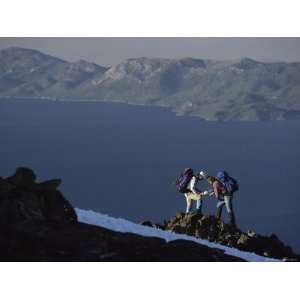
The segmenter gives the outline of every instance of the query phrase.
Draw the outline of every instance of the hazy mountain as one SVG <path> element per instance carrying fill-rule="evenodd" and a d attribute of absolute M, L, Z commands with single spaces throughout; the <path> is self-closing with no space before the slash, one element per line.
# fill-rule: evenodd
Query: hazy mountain
<path fill-rule="evenodd" d="M 58 97 L 76 97 L 77 93 L 74 91 L 79 88 L 82 83 L 91 78 L 96 74 L 105 72 L 106 68 L 82 60 L 72 63 L 50 56 L 34 50 L 13 47 L 0 51 L 0 95 L 11 96 L 24 96 L 28 97 L 32 96 L 37 97 L 41 96 Z"/>
<path fill-rule="evenodd" d="M 140 58 L 127 60 L 115 66 L 107 68 L 84 61 L 80 61 L 72 63 L 32 50 L 19 48 L 10 48 L 0 51 L 0 96 L 15 97 L 47 97 L 62 98 L 71 100 L 84 99 L 131 102 L 129 103 L 168 106 L 180 114 L 189 114 L 199 116 L 208 120 L 254 120 L 291 119 L 300 117 L 300 63 L 286 63 L 282 62 L 274 63 L 259 62 L 248 58 L 232 61 L 217 61 L 188 58 L 178 59 Z"/>

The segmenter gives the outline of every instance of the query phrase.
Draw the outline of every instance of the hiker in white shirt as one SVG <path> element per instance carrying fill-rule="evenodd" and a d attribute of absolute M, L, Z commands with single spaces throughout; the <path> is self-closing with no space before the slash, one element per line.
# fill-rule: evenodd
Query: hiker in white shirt
<path fill-rule="evenodd" d="M 202 171 L 200 173 L 192 176 L 187 186 L 187 188 L 188 192 L 185 193 L 186 203 L 187 204 L 186 209 L 186 214 L 187 214 L 191 212 L 192 204 L 192 200 L 196 201 L 196 210 L 198 214 L 202 214 L 202 196 L 207 195 L 208 195 L 208 191 L 201 192 L 201 190 L 197 189 L 196 184 L 197 186 L 198 181 L 202 180 L 202 179 L 206 178 L 206 174 Z"/>

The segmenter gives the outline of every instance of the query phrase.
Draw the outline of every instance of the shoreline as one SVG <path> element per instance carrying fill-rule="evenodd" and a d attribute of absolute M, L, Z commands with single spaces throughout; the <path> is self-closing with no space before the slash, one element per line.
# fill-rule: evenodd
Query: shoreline
<path fill-rule="evenodd" d="M 190 113 L 188 114 L 179 111 L 175 108 L 169 105 L 150 103 L 152 104 L 143 103 L 139 103 L 122 100 L 112 100 L 90 99 L 75 99 L 73 100 L 69 99 L 52 97 L 40 96 L 39 97 L 35 96 L 17 96 L 13 97 L 9 96 L 0 96 L 0 99 L 11 101 L 16 100 L 22 100 L 26 101 L 31 100 L 39 101 L 37 100 L 46 101 L 58 102 L 83 103 L 98 103 L 117 104 L 121 104 L 134 106 L 151 107 L 163 108 L 167 109 L 172 113 L 174 113 L 178 117 L 198 118 L 200 121 L 213 122 L 225 123 L 238 122 L 270 122 L 295 121 L 300 120 L 299 118 L 294 118 L 286 119 L 282 118 L 272 119 L 235 119 L 225 120 L 213 119 L 205 118 L 197 114 Z"/>

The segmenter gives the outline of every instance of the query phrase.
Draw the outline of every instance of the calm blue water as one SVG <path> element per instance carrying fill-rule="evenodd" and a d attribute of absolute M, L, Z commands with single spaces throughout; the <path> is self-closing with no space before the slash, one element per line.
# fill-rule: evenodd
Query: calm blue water
<path fill-rule="evenodd" d="M 34 168 L 39 180 L 59 177 L 63 179 L 61 189 L 74 206 L 86 209 L 90 209 L 136 221 L 146 219 L 161 221 L 185 209 L 185 203 L 181 194 L 176 192 L 173 182 L 180 171 L 187 166 L 191 166 L 198 171 L 203 169 L 214 175 L 220 170 L 225 169 L 240 181 L 240 190 L 236 196 L 234 204 L 239 225 L 245 230 L 249 228 L 265 233 L 274 232 L 300 252 L 300 227 L 298 221 L 300 210 L 299 176 L 300 164 L 300 121 L 268 122 L 233 122 L 227 123 L 207 122 L 191 117 L 177 117 L 170 111 L 160 108 L 131 106 L 123 104 L 54 102 L 46 101 L 8 101 L 0 100 L 0 176 L 10 176 L 18 165 Z M 215 199 L 209 198 L 204 203 L 204 213 L 215 213 Z"/>

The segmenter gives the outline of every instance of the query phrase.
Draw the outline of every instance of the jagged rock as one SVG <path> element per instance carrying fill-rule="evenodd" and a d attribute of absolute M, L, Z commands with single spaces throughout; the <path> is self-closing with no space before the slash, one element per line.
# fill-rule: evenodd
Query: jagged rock
<path fill-rule="evenodd" d="M 270 235 L 270 238 L 271 240 L 276 242 L 280 242 L 279 238 L 273 233 Z"/>
<path fill-rule="evenodd" d="M 181 226 L 180 225 L 176 225 L 171 229 L 170 230 L 170 231 L 181 234 L 181 233 L 185 233 L 185 229 Z"/>
<path fill-rule="evenodd" d="M 61 183 L 62 182 L 61 179 L 52 179 L 54 180 L 50 180 L 43 182 L 39 183 L 38 185 L 38 189 L 44 191 L 42 190 L 47 191 L 52 191 L 57 189 L 57 188 Z"/>
<path fill-rule="evenodd" d="M 0 220 L 1 224 L 14 224 L 30 220 L 44 220 L 44 213 L 43 215 L 44 208 L 44 203 L 38 196 L 31 192 L 21 191 L 22 190 L 15 191 L 15 190 L 10 193 L 6 193 L 6 195 L 1 195 L 0 202 Z"/>
<path fill-rule="evenodd" d="M 6 180 L 5 181 L 2 177 L 0 180 L 0 192 L 7 193 L 5 192 L 9 192 L 14 189 L 15 186 L 11 183 Z"/>
<path fill-rule="evenodd" d="M 13 176 L 9 178 L 9 181 L 13 184 L 18 187 L 30 187 L 34 185 L 36 178 L 36 176 L 32 170 L 28 168 L 23 167 L 19 167 Z"/>
<path fill-rule="evenodd" d="M 146 221 L 142 221 L 138 224 L 145 226 L 151 227 L 163 230 L 165 229 L 165 226 L 158 223 L 152 223 L 151 221 L 147 220 Z"/>
<path fill-rule="evenodd" d="M 43 192 L 42 196 L 45 202 L 45 215 L 48 220 L 59 222 L 77 222 L 77 217 L 76 213 L 74 209 L 67 199 L 63 196 L 61 192 L 57 191 L 48 191 L 44 193 Z"/>
<path fill-rule="evenodd" d="M 266 255 L 275 258 L 292 258 L 296 256 L 290 247 L 285 245 L 279 240 L 277 236 L 273 234 L 269 237 L 259 235 L 252 231 L 245 233 L 234 227 L 221 221 L 213 216 L 202 216 L 198 214 L 177 214 L 176 216 L 165 222 L 165 229 L 178 233 L 186 234 L 228 246 L 237 248 L 245 251 L 254 252 L 260 255 Z"/>
<path fill-rule="evenodd" d="M 153 224 L 153 227 L 159 229 L 164 230 L 165 229 L 164 225 L 157 223 Z"/>
<path fill-rule="evenodd" d="M 249 237 L 254 237 L 258 235 L 254 232 L 255 231 L 250 230 L 249 231 L 248 229 L 247 234 Z"/>
<path fill-rule="evenodd" d="M 35 183 L 36 177 L 32 169 L 22 167 L 17 169 L 14 175 L 5 179 L 0 179 L 0 224 L 14 224 L 14 225 L 25 222 L 36 221 L 77 222 L 77 217 L 73 208 L 70 204 L 56 188 L 61 182 L 60 178 L 40 183 Z"/>
<path fill-rule="evenodd" d="M 138 224 L 145 226 L 152 227 L 154 227 L 154 225 L 151 221 L 145 220 L 147 221 L 142 221 Z"/>
<path fill-rule="evenodd" d="M 237 242 L 238 245 L 245 244 L 246 244 L 249 239 L 250 239 L 249 235 L 243 234 L 241 234 Z"/>

